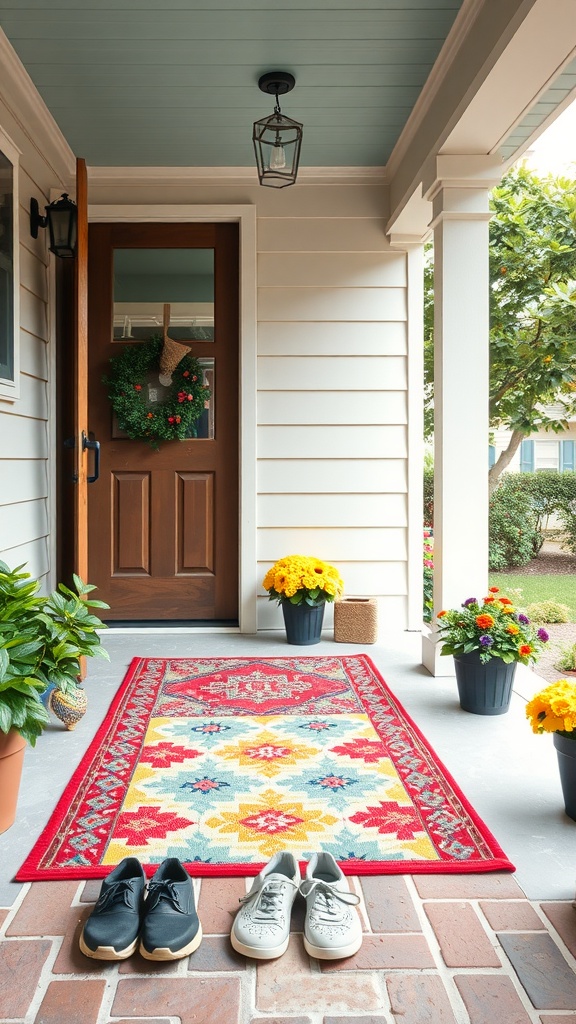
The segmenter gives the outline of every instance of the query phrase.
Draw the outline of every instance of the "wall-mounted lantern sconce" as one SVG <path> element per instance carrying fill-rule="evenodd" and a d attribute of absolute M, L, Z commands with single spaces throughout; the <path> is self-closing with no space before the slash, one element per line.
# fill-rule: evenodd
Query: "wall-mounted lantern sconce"
<path fill-rule="evenodd" d="M 274 114 L 253 123 L 253 141 L 256 157 L 260 184 L 277 188 L 281 188 L 295 183 L 297 175 L 303 131 L 302 124 L 289 118 L 281 113 L 278 97 L 291 91 L 295 84 L 295 77 L 288 72 L 276 71 L 261 76 L 258 83 L 261 90 L 267 94 L 275 96 Z"/>
<path fill-rule="evenodd" d="M 32 198 L 30 202 L 30 229 L 32 238 L 38 238 L 38 229 L 48 227 L 50 240 L 49 249 L 57 256 L 61 258 L 73 258 L 76 254 L 77 228 L 77 205 L 64 193 L 60 199 L 45 207 L 46 216 L 40 216 L 37 200 Z"/>

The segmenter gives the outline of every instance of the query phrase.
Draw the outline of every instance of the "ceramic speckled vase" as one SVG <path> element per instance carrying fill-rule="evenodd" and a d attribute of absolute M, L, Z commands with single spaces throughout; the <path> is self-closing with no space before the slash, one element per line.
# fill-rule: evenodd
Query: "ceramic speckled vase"
<path fill-rule="evenodd" d="M 87 708 L 87 699 L 86 694 L 83 688 L 79 686 L 65 693 L 57 688 L 52 689 L 49 694 L 48 701 L 48 706 L 50 710 L 59 720 L 63 722 L 68 730 L 73 730 L 78 722 L 86 712 Z"/>

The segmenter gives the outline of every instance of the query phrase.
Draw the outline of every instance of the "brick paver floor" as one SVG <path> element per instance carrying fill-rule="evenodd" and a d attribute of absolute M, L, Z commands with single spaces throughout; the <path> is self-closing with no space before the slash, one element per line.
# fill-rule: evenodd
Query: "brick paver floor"
<path fill-rule="evenodd" d="M 350 880 L 360 896 L 365 935 L 360 952 L 345 960 L 322 964 L 307 957 L 302 944 L 303 905 L 295 904 L 289 949 L 280 960 L 256 963 L 234 953 L 227 938 L 239 895 L 245 891 L 244 879 L 196 880 L 198 907 L 205 937 L 199 949 L 187 959 L 169 964 L 154 964 L 135 956 L 119 965 L 88 960 L 78 951 L 78 935 L 101 883 L 45 882 L 25 886 L 13 907 L 0 910 L 0 1020 L 28 1024 L 244 1024 L 530 1024 L 576 1024 L 576 911 L 569 902 L 528 902 L 511 874 L 378 876 Z"/>

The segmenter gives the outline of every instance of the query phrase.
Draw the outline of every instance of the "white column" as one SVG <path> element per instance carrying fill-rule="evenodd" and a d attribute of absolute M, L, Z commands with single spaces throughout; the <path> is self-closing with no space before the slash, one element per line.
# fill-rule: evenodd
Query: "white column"
<path fill-rule="evenodd" d="M 434 614 L 443 608 L 456 608 L 469 596 L 483 597 L 488 583 L 488 446 L 489 328 L 488 209 L 489 188 L 495 182 L 486 180 L 485 161 L 478 176 L 455 174 L 442 176 L 427 193 L 432 200 L 435 255 L 435 380 L 434 393 L 435 421 L 434 456 L 435 484 L 434 507 Z M 432 630 L 423 635 L 423 663 L 433 675 L 453 674 L 452 658 L 440 658 Z M 458 157 L 437 160 L 451 162 L 450 171 L 456 170 Z"/>

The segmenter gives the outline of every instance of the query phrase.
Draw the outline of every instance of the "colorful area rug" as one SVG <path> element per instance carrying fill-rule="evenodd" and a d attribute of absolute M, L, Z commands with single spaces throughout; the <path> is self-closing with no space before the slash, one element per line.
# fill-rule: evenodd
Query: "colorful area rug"
<path fill-rule="evenodd" d="M 103 878 L 124 856 L 137 855 L 150 874 L 165 856 L 178 856 L 195 876 L 255 875 L 277 850 L 288 850 L 305 862 L 315 850 L 329 850 L 348 874 L 460 872 L 515 870 L 366 655 L 338 657 L 134 659 L 104 722 L 65 791 L 45 831 L 17 875 L 17 880 Z"/>

